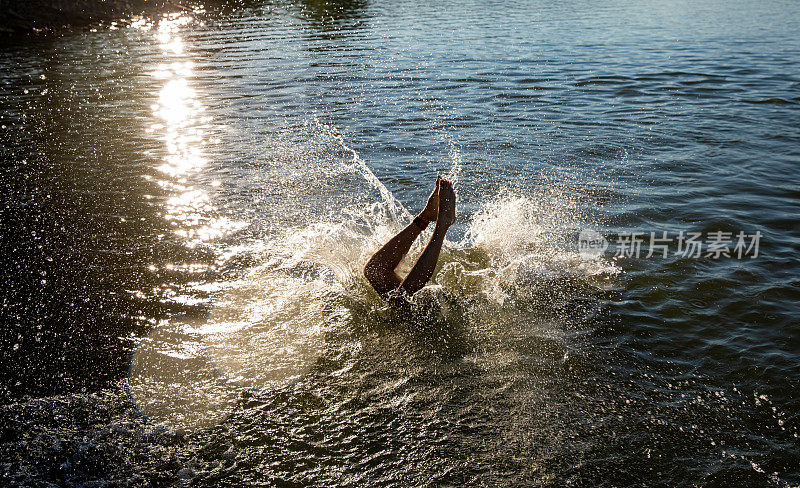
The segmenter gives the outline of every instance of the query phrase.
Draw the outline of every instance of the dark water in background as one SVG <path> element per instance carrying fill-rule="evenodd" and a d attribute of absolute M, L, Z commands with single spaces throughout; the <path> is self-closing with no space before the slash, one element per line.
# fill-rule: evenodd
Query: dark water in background
<path fill-rule="evenodd" d="M 436 2 L 308 2 L 293 5 L 268 2 L 117 28 L 4 44 L 0 50 L 2 126 L 2 283 L 0 477 L 8 484 L 76 484 L 96 480 L 114 484 L 274 485 L 675 486 L 796 486 L 799 482 L 800 297 L 797 166 L 800 161 L 800 6 L 793 2 L 601 2 Z M 358 269 L 374 248 L 419 208 L 437 171 L 456 177 L 460 212 L 427 303 L 410 318 L 393 318 L 360 277 Z M 762 232 L 760 255 L 756 259 L 660 258 L 583 260 L 577 255 L 577 232 L 588 226 L 610 236 L 629 231 Z"/>

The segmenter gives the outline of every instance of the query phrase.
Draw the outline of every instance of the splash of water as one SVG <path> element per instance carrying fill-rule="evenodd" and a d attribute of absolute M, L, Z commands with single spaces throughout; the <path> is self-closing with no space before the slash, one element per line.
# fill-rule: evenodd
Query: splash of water
<path fill-rule="evenodd" d="M 273 233 L 250 246 L 236 242 L 222 253 L 226 278 L 211 295 L 213 307 L 205 325 L 193 328 L 193 339 L 202 343 L 200 356 L 213 365 L 220 381 L 231 391 L 211 397 L 208 412 L 225 412 L 223 399 L 235 398 L 234 391 L 243 387 L 255 392 L 285 387 L 301 380 L 329 345 L 326 338 L 332 329 L 348 327 L 346 318 L 383 306 L 361 276 L 361 269 L 374 251 L 407 223 L 411 215 L 352 148 L 330 127 L 313 120 L 303 128 L 302 138 L 296 134 L 272 144 L 271 167 L 254 173 L 259 188 L 276 179 L 275 187 L 298 187 L 292 201 L 281 208 L 288 214 L 300 207 L 306 210 L 281 232 Z M 479 205 L 479 209 L 469 220 L 464 238 L 458 242 L 447 241 L 442 252 L 440 269 L 432 284 L 418 297 L 420 301 L 438 304 L 438 317 L 463 323 L 474 320 L 477 313 L 496 316 L 508 300 L 544 287 L 554 288 L 563 280 L 587 280 L 620 272 L 606 260 L 582 261 L 574 241 L 576 224 L 582 215 L 563 193 L 540 191 L 525 195 L 501 195 Z M 177 425 L 186 414 L 167 401 L 156 409 L 151 394 L 149 410 Z M 334 319 L 324 316 L 323 310 L 343 295 L 359 307 Z M 464 166 L 456 146 L 450 148 L 451 167 L 446 177 L 457 181 Z M 412 250 L 403 270 L 421 249 L 424 236 Z M 467 307 L 445 307 L 447 301 L 463 301 Z M 235 257 L 242 254 L 250 255 L 243 267 Z M 137 374 L 146 377 L 146 367 L 138 367 Z M 191 425 L 205 425 L 195 419 Z"/>

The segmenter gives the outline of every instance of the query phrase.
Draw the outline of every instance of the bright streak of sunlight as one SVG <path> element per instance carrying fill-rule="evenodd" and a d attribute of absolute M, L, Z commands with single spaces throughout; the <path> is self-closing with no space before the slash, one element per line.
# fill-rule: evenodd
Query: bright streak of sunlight
<path fill-rule="evenodd" d="M 202 115 L 205 109 L 191 83 L 194 63 L 185 57 L 182 41 L 178 35 L 180 27 L 190 21 L 189 17 L 169 15 L 159 22 L 155 38 L 164 52 L 165 62 L 159 64 L 150 74 L 153 79 L 164 83 L 158 94 L 158 102 L 151 107 L 159 122 L 152 124 L 148 132 L 160 135 L 165 143 L 166 153 L 161 164 L 157 169 L 169 178 L 159 181 L 160 186 L 173 192 L 173 196 L 166 200 L 164 216 L 175 227 L 174 233 L 183 238 L 190 247 L 222 237 L 243 227 L 243 223 L 219 216 L 206 191 L 187 183 L 189 175 L 201 172 L 208 162 L 204 154 L 204 147 L 208 142 L 204 131 L 212 119 Z"/>
<path fill-rule="evenodd" d="M 163 215 L 173 228 L 173 232 L 189 247 L 209 243 L 247 225 L 221 215 L 198 177 L 209 163 L 203 150 L 207 142 L 205 131 L 213 120 L 203 114 L 205 109 L 192 82 L 194 63 L 187 58 L 183 42 L 179 35 L 180 27 L 190 22 L 192 18 L 179 14 L 170 14 L 158 21 L 155 38 L 165 58 L 149 73 L 157 89 L 157 102 L 151 106 L 155 120 L 145 132 L 164 141 L 162 163 L 156 168 L 162 175 L 159 179 L 146 176 L 170 194 L 163 202 Z M 135 403 L 140 412 L 151 420 L 178 431 L 193 431 L 215 425 L 226 417 L 235 403 L 238 393 L 208 360 L 194 328 L 188 324 L 168 323 L 156 328 L 143 340 L 133 356 L 129 378 L 129 387 Z M 163 270 L 199 273 L 209 269 L 204 263 L 164 264 Z M 186 295 L 174 294 L 169 297 L 172 302 L 193 306 L 199 299 Z M 149 31 L 147 22 L 138 22 L 135 27 Z M 155 263 L 148 266 L 152 272 L 159 268 Z"/>

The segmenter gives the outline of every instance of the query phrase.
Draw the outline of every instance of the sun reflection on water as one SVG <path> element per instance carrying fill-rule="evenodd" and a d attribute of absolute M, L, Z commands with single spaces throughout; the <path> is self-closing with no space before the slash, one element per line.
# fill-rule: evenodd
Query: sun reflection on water
<path fill-rule="evenodd" d="M 158 24 L 156 38 L 166 59 L 150 73 L 153 79 L 162 84 L 158 96 L 158 100 L 151 108 L 158 121 L 150 127 L 149 132 L 157 134 L 164 140 L 166 152 L 161 165 L 157 169 L 165 176 L 157 183 L 174 195 L 166 200 L 164 216 L 174 227 L 174 234 L 184 239 L 188 246 L 193 247 L 222 237 L 243 227 L 244 223 L 231 220 L 218 214 L 207 191 L 190 183 L 190 176 L 201 172 L 208 162 L 204 147 L 219 141 L 205 136 L 212 119 L 204 115 L 205 109 L 196 90 L 192 85 L 194 62 L 188 58 L 180 33 L 180 27 L 190 23 L 192 17 L 174 14 L 165 17 Z"/>
<path fill-rule="evenodd" d="M 207 245 L 245 226 L 219 213 L 204 186 L 219 187 L 217 180 L 204 183 L 203 170 L 207 168 L 206 146 L 219 141 L 206 136 L 212 120 L 204 114 L 205 108 L 192 82 L 194 63 L 188 56 L 179 29 L 192 21 L 191 16 L 172 14 L 161 19 L 155 27 L 155 38 L 165 58 L 149 74 L 158 88 L 157 101 L 151 107 L 155 120 L 146 132 L 164 141 L 162 162 L 155 168 L 159 176 L 151 177 L 169 195 L 163 202 L 162 216 L 172 226 L 174 235 L 190 248 Z M 202 336 L 196 333 L 197 328 L 184 323 L 164 323 L 155 328 L 139 345 L 131 361 L 129 388 L 136 407 L 147 418 L 175 430 L 195 430 L 216 424 L 227 416 L 238 395 L 203 353 Z M 163 271 L 193 273 L 209 271 L 210 265 L 175 262 L 161 267 Z M 169 299 L 176 303 L 188 303 L 197 298 L 172 294 Z M 136 27 L 149 31 L 150 25 L 143 23 Z M 152 263 L 148 269 L 154 272 L 160 268 Z"/>

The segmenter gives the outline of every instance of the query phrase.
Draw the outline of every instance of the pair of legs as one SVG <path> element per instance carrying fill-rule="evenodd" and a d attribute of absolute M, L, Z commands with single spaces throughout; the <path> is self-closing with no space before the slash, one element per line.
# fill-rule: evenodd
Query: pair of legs
<path fill-rule="evenodd" d="M 394 291 L 402 292 L 408 296 L 412 295 L 426 284 L 433 275 L 447 230 L 455 222 L 455 194 L 451 182 L 439 176 L 425 208 L 414 220 L 376 252 L 366 264 L 364 270 L 364 275 L 376 291 L 383 296 Z M 405 279 L 401 279 L 396 273 L 395 269 L 428 222 L 436 222 L 434 231 L 430 240 Z"/>

